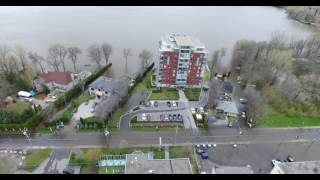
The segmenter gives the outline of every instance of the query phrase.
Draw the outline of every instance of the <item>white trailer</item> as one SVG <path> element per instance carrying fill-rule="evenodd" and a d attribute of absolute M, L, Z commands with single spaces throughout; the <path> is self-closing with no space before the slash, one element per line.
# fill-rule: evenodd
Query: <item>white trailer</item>
<path fill-rule="evenodd" d="M 18 94 L 18 96 L 23 97 L 31 97 L 31 93 L 24 91 L 19 91 Z"/>

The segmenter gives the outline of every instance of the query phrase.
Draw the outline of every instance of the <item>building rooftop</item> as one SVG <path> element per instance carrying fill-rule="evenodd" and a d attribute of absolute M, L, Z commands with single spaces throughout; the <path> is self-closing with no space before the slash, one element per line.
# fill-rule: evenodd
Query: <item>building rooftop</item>
<path fill-rule="evenodd" d="M 223 110 L 225 112 L 229 113 L 238 114 L 238 110 L 236 104 L 234 102 L 230 101 L 218 101 L 218 105 L 216 109 Z"/>
<path fill-rule="evenodd" d="M 173 159 L 149 160 L 147 156 L 147 154 L 141 153 L 136 153 L 134 154 L 127 154 L 126 168 L 125 173 L 128 174 L 192 174 L 192 170 L 189 158 Z"/>
<path fill-rule="evenodd" d="M 43 79 L 45 83 L 54 82 L 58 84 L 65 85 L 66 85 L 73 81 L 72 80 L 71 73 L 69 72 L 48 72 L 41 75 L 41 76 Z"/>
<path fill-rule="evenodd" d="M 169 48 L 167 49 L 174 48 L 178 48 L 182 46 L 187 46 L 191 48 L 205 48 L 204 44 L 202 43 L 201 42 L 198 38 L 186 35 L 173 34 L 169 34 L 162 38 L 161 39 L 161 40 L 164 44 L 164 46 L 169 45 L 170 47 L 171 48 L 165 47 L 163 48 Z"/>
<path fill-rule="evenodd" d="M 105 76 L 101 76 L 98 78 L 89 85 L 90 89 L 92 87 L 98 89 L 102 89 L 106 91 L 117 91 L 117 93 L 121 93 L 124 88 L 126 83 L 124 81 L 114 80 L 111 78 Z"/>
<path fill-rule="evenodd" d="M 304 161 L 302 162 L 292 162 L 276 163 L 275 166 L 276 167 L 281 170 L 283 174 L 320 174 L 320 161 Z"/>

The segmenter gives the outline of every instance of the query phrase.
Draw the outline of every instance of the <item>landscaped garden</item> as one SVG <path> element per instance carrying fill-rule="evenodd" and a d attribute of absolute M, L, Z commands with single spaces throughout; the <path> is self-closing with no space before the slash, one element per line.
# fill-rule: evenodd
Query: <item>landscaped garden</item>
<path fill-rule="evenodd" d="M 179 94 L 177 90 L 173 88 L 162 88 L 158 89 L 154 89 L 149 97 L 149 100 L 179 100 Z"/>
<path fill-rule="evenodd" d="M 201 92 L 201 88 L 186 88 L 184 91 L 186 98 L 190 101 L 198 101 L 199 99 L 200 94 Z"/>

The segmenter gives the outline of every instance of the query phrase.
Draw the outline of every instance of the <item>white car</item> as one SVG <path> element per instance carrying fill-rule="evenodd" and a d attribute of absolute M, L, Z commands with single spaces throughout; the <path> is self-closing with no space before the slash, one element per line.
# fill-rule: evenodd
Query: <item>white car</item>
<path fill-rule="evenodd" d="M 34 100 L 30 98 L 24 98 L 24 100 L 28 102 L 32 102 Z"/>
<path fill-rule="evenodd" d="M 207 145 L 209 149 L 210 148 L 212 147 L 212 144 L 209 144 Z"/>
<path fill-rule="evenodd" d="M 272 163 L 273 165 L 281 163 L 282 162 L 274 159 L 273 158 Z"/>
<path fill-rule="evenodd" d="M 177 105 L 175 101 L 173 101 L 172 104 L 173 107 L 176 107 Z"/>

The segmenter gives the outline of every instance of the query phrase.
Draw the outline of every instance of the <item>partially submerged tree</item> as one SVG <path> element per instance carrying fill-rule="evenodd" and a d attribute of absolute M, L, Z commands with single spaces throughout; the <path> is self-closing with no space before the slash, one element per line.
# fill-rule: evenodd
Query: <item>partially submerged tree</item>
<path fill-rule="evenodd" d="M 102 59 L 102 52 L 99 45 L 95 44 L 96 45 L 91 45 L 87 50 L 87 55 L 90 59 L 91 61 L 95 62 L 98 68 L 100 68 Z"/>
<path fill-rule="evenodd" d="M 48 59 L 45 60 L 47 63 L 53 67 L 55 71 L 59 71 L 59 67 L 61 63 L 61 61 L 59 59 L 59 51 L 57 47 L 55 46 L 57 45 L 52 45 L 48 50 Z"/>
<path fill-rule="evenodd" d="M 153 56 L 153 53 L 151 51 L 144 49 L 140 52 L 139 57 L 141 60 L 141 66 L 142 72 L 141 70 L 142 74 L 144 70 L 149 67 L 151 60 Z"/>
<path fill-rule="evenodd" d="M 112 46 L 111 45 L 107 43 L 103 43 L 101 46 L 102 52 L 104 56 L 106 64 L 108 64 L 110 56 L 113 52 Z"/>
<path fill-rule="evenodd" d="M 68 52 L 69 54 L 68 58 L 72 61 L 74 68 L 74 72 L 77 73 L 76 63 L 78 60 L 78 56 L 82 53 L 81 49 L 75 46 L 73 47 L 68 48 Z"/>
<path fill-rule="evenodd" d="M 125 59 L 125 72 L 127 75 L 128 76 L 129 75 L 128 62 L 128 57 L 133 55 L 130 48 L 124 48 L 123 53 L 123 55 Z"/>
<path fill-rule="evenodd" d="M 30 51 L 28 54 L 28 56 L 31 60 L 33 64 L 38 65 L 39 65 L 39 66 L 41 70 L 42 75 L 44 72 L 44 68 L 42 63 L 45 61 L 43 57 L 38 55 L 37 53 L 34 53 Z"/>

